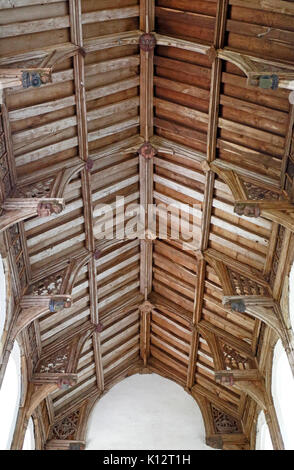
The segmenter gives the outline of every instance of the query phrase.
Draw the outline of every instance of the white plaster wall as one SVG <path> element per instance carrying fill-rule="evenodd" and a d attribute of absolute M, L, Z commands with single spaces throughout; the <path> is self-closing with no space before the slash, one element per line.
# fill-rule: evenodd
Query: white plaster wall
<path fill-rule="evenodd" d="M 182 387 L 173 382 L 155 374 L 148 375 L 135 375 L 128 378 L 116 385 L 103 397 L 95 405 L 89 419 L 86 438 L 86 450 L 145 450 L 213 450 L 205 444 L 205 433 L 203 420 L 199 407 L 193 398 L 184 391 Z"/>
<path fill-rule="evenodd" d="M 255 450 L 273 450 L 273 448 L 269 430 L 268 426 L 266 422 L 265 416 L 263 411 L 262 410 L 259 414 L 257 424 L 256 446 Z"/>
<path fill-rule="evenodd" d="M 289 281 L 289 307 L 291 324 L 293 331 L 294 329 L 294 264 L 293 264 L 290 272 Z"/>
<path fill-rule="evenodd" d="M 21 356 L 19 347 L 17 341 L 15 341 L 14 346 L 11 352 L 0 391 L 0 450 L 6 450 L 10 449 L 16 422 L 21 393 Z"/>
<path fill-rule="evenodd" d="M 285 448 L 287 450 L 294 450 L 294 435 L 293 431 L 294 415 L 294 382 L 292 373 L 287 356 L 280 339 L 275 346 L 273 361 L 272 378 L 272 392 L 274 404 L 280 426 Z"/>
<path fill-rule="evenodd" d="M 35 450 L 35 444 L 34 429 L 34 425 L 33 420 L 34 419 L 30 418 L 28 424 L 24 439 L 23 447 L 22 450 Z"/>

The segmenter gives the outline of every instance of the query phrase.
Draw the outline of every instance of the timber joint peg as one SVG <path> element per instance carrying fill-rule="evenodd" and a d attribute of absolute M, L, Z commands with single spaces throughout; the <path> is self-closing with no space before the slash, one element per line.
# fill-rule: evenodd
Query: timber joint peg
<path fill-rule="evenodd" d="M 156 45 L 156 39 L 154 34 L 147 33 L 145 34 L 144 34 L 140 37 L 139 42 L 140 49 L 145 52 L 149 52 L 153 51 Z"/>

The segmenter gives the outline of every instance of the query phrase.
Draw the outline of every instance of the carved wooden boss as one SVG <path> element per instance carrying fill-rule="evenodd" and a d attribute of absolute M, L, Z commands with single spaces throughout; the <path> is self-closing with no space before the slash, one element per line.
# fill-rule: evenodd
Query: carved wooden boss
<path fill-rule="evenodd" d="M 144 34 L 140 37 L 139 42 L 140 49 L 145 52 L 152 52 L 154 49 L 156 45 L 156 39 L 154 35 L 149 33 L 145 33 L 147 34 Z"/>

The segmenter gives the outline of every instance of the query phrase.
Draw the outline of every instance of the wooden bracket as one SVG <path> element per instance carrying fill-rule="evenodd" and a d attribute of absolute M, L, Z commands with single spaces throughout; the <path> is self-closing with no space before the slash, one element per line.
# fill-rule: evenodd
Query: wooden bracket
<path fill-rule="evenodd" d="M 72 304 L 72 300 L 71 296 L 67 295 L 41 296 L 31 295 L 27 295 L 22 297 L 20 304 L 21 309 L 17 318 L 12 328 L 9 340 L 9 342 L 13 342 L 18 334 L 33 321 L 37 319 L 49 311 L 53 313 L 61 310 L 64 308 L 69 308 Z"/>
<path fill-rule="evenodd" d="M 288 357 L 290 365 L 294 376 L 294 348 L 290 331 L 287 328 L 278 303 L 273 298 L 253 295 L 244 296 L 224 296 L 222 301 L 224 305 L 229 304 L 232 310 L 237 311 L 240 313 L 246 313 L 259 320 L 262 321 L 274 330 L 282 342 Z"/>
<path fill-rule="evenodd" d="M 248 85 L 265 89 L 270 89 L 275 90 L 279 88 L 284 88 L 290 90 L 294 90 L 294 71 L 293 67 L 282 66 L 277 62 L 268 61 L 255 57 L 253 57 L 225 49 L 220 49 L 216 51 L 218 57 L 224 60 L 226 60 L 232 63 L 242 70 L 247 75 L 247 83 Z"/>
<path fill-rule="evenodd" d="M 45 446 L 45 450 L 47 451 L 54 450 L 68 450 L 72 451 L 83 450 L 85 449 L 85 442 L 83 441 L 71 440 L 66 440 L 52 439 L 48 441 L 47 441 Z"/>
<path fill-rule="evenodd" d="M 223 168 L 222 162 L 216 161 L 211 164 L 211 167 L 229 187 L 235 200 L 234 211 L 238 216 L 255 217 L 260 216 L 282 225 L 289 230 L 294 231 L 294 223 L 292 218 L 287 214 L 294 211 L 294 205 L 291 199 L 292 195 L 288 195 L 285 191 L 269 189 L 261 186 L 259 182 L 254 183 L 243 180 L 235 171 Z"/>
<path fill-rule="evenodd" d="M 215 372 L 215 381 L 224 385 L 232 386 L 236 383 L 242 381 L 257 381 L 261 380 L 261 375 L 258 369 L 251 369 L 241 370 L 238 369 L 234 370 L 219 370 Z"/>
<path fill-rule="evenodd" d="M 64 203 L 63 199 L 55 198 L 46 198 L 42 199 L 34 198 L 27 199 L 13 198 L 7 198 L 2 204 L 2 208 L 4 209 L 4 213 L 0 217 L 0 233 L 13 225 L 34 216 L 43 217 L 48 217 L 53 214 L 60 214 L 64 208 Z"/>
<path fill-rule="evenodd" d="M 2 102 L 2 94 L 4 89 L 17 87 L 28 88 L 32 87 L 35 88 L 47 83 L 52 82 L 51 68 L 29 68 L 25 69 L 7 68 L 9 69 L 0 68 L 0 105 Z"/>
<path fill-rule="evenodd" d="M 77 384 L 78 379 L 78 375 L 76 374 L 58 373 L 35 373 L 32 378 L 31 382 L 37 385 L 41 385 L 45 384 L 52 383 L 57 385 L 58 389 L 63 390 L 67 390 L 73 386 Z"/>

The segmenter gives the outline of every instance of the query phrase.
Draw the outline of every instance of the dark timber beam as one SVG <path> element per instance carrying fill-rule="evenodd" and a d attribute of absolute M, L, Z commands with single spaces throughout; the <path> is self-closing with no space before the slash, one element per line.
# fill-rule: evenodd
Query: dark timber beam
<path fill-rule="evenodd" d="M 85 88 L 85 60 L 82 54 L 74 55 L 74 72 L 75 90 L 77 113 L 77 121 L 79 149 L 80 158 L 86 162 L 88 159 L 88 137 Z M 91 178 L 90 171 L 84 169 L 81 174 L 82 182 L 82 195 L 84 203 L 85 226 L 86 234 L 86 247 L 90 252 L 94 253 L 95 249 L 95 241 L 93 231 L 93 216 L 91 186 Z M 81 0 L 70 0 L 70 24 L 71 42 L 80 48 L 83 48 Z M 96 277 L 96 267 L 94 257 L 88 263 L 89 277 L 89 286 L 91 302 L 90 304 L 91 320 L 93 324 L 98 325 L 99 321 L 98 306 L 98 297 Z M 97 376 L 97 387 L 101 392 L 104 388 L 103 372 L 100 343 L 100 333 L 96 329 L 93 335 L 93 344 Z"/>
<path fill-rule="evenodd" d="M 216 158 L 216 150 L 219 108 L 222 61 L 218 58 L 214 56 L 212 65 L 211 82 L 211 90 L 209 108 L 209 116 L 207 142 L 207 166 L 204 161 L 202 166 L 206 176 L 202 220 L 200 250 L 200 254 L 204 252 L 208 247 L 212 208 L 215 177 L 208 164 Z M 201 319 L 204 291 L 206 268 L 206 261 L 201 255 L 198 264 L 198 276 L 195 290 L 194 309 L 193 322 L 196 326 Z M 215 31 L 213 47 L 217 49 L 224 47 L 225 31 L 225 27 L 227 16 L 228 0 L 219 0 L 217 10 Z M 196 332 L 192 336 L 187 382 L 187 386 L 191 388 L 195 382 L 195 378 L 196 362 L 199 338 L 199 336 Z"/>

